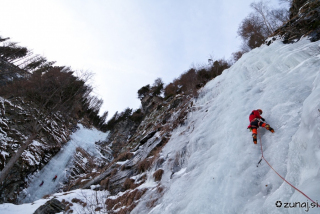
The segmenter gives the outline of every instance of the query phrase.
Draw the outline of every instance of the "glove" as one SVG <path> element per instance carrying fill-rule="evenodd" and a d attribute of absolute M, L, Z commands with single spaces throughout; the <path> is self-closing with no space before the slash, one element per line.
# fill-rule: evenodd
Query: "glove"
<path fill-rule="evenodd" d="M 265 119 L 261 117 L 261 120 L 264 121 L 265 121 Z"/>

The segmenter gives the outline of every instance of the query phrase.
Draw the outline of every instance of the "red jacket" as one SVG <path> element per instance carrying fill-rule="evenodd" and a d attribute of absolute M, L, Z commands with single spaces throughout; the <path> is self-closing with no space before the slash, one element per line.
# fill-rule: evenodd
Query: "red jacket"
<path fill-rule="evenodd" d="M 260 114 L 258 110 L 253 110 L 249 117 L 249 120 L 251 124 L 251 122 L 252 120 L 256 118 L 261 119 L 262 117 L 261 118 Z M 250 123 L 248 127 L 250 130 L 251 126 L 251 125 Z"/>
<path fill-rule="evenodd" d="M 249 121 L 251 122 L 252 120 L 256 118 L 261 119 L 262 117 L 261 118 L 260 114 L 258 110 L 253 110 L 249 117 Z"/>

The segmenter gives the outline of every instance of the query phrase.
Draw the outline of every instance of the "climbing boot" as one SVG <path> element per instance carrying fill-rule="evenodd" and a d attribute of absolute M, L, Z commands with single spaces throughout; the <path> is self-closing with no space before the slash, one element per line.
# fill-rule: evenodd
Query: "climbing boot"
<path fill-rule="evenodd" d="M 257 144 L 257 135 L 256 134 L 252 134 L 254 144 Z"/>
<path fill-rule="evenodd" d="M 266 129 L 273 133 L 274 133 L 274 129 L 269 126 L 271 125 L 267 124 L 265 127 Z"/>

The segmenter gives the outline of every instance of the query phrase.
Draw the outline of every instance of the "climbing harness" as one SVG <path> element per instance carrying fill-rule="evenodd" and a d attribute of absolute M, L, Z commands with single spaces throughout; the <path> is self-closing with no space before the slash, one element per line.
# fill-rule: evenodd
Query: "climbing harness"
<path fill-rule="evenodd" d="M 258 164 L 257 166 L 258 168 L 258 166 L 261 162 L 262 159 L 265 160 L 265 161 L 269 166 L 279 177 L 293 188 L 299 192 L 315 204 L 317 204 L 318 207 L 320 207 L 320 205 L 313 200 L 300 190 L 294 186 L 290 183 L 277 172 L 269 163 L 265 158 L 263 154 L 262 144 L 261 137 L 259 131 L 258 132 L 260 142 L 261 150 L 261 159 Z"/>

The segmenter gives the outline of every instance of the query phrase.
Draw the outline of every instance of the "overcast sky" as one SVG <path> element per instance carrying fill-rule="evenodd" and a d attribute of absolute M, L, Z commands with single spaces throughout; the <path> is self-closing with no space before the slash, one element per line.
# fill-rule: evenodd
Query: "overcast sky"
<path fill-rule="evenodd" d="M 194 65 L 202 65 L 207 64 L 208 58 L 219 59 L 223 58 L 230 59 L 232 53 L 239 50 L 241 42 L 237 35 L 237 30 L 240 23 L 251 11 L 250 4 L 253 0 L 148 0 L 0 0 L 0 35 L 4 37 L 10 37 L 11 41 L 18 42 L 22 46 L 32 49 L 34 53 L 45 56 L 49 61 L 57 61 L 56 65 L 66 65 L 75 70 L 83 70 L 95 73 L 92 84 L 95 88 L 95 95 L 104 100 L 101 111 L 109 111 L 109 119 L 117 111 L 121 112 L 127 107 L 135 109 L 140 107 L 140 102 L 137 96 L 137 92 L 142 86 L 153 83 L 156 78 L 160 77 L 167 84 Z M 278 0 L 272 0 L 275 4 Z"/>

